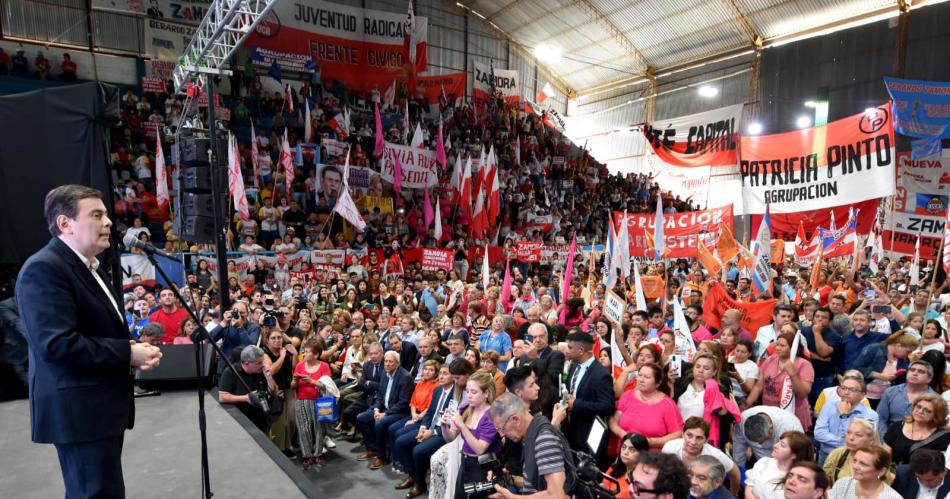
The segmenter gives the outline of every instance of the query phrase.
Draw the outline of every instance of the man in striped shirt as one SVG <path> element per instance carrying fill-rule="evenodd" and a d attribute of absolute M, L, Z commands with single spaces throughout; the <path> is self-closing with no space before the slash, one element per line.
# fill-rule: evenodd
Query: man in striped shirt
<path fill-rule="evenodd" d="M 515 442 L 524 442 L 523 460 L 524 486 L 519 497 L 532 497 L 567 498 L 565 491 L 571 490 L 573 485 L 567 475 L 566 460 L 571 458 L 569 449 L 563 435 L 542 414 L 532 415 L 526 403 L 520 398 L 510 393 L 505 393 L 498 397 L 491 406 L 490 415 L 493 424 L 500 435 Z M 496 494 L 492 497 L 517 497 L 503 487 L 496 485 Z"/>

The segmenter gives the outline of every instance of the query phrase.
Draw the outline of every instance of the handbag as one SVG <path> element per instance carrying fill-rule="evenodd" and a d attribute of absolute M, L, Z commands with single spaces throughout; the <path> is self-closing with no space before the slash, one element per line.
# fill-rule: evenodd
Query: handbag
<path fill-rule="evenodd" d="M 315 418 L 318 423 L 330 423 L 337 422 L 339 418 L 337 399 L 334 397 L 324 396 L 326 397 L 318 397 L 315 401 L 315 410 L 316 414 Z"/>
<path fill-rule="evenodd" d="M 278 416 L 282 414 L 284 409 L 285 396 L 283 392 L 281 391 L 274 393 L 267 391 L 265 396 L 268 404 L 268 415 L 273 416 Z"/>

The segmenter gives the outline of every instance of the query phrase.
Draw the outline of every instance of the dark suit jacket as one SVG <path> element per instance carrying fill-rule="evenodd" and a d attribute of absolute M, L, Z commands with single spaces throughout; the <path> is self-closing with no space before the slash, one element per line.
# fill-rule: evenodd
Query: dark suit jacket
<path fill-rule="evenodd" d="M 565 362 L 565 357 L 563 353 L 550 347 L 539 353 L 539 359 L 545 362 L 547 372 L 551 380 L 556 384 L 560 381 Z"/>
<path fill-rule="evenodd" d="M 615 404 L 613 389 L 613 381 L 609 372 L 595 360 L 581 379 L 576 391 L 574 403 L 562 428 L 564 434 L 572 448 L 576 450 L 587 450 L 586 441 L 595 417 L 600 416 L 607 419 L 614 412 Z M 579 365 L 573 364 L 569 372 L 569 384 Z"/>
<path fill-rule="evenodd" d="M 912 499 L 916 498 L 920 487 L 917 479 L 909 464 L 897 465 L 894 482 L 891 485 L 902 497 Z M 945 499 L 950 493 L 950 479 L 945 478 L 943 484 L 938 490 L 937 499 Z"/>
<path fill-rule="evenodd" d="M 380 381 L 384 371 L 383 362 L 375 366 L 375 374 L 373 371 L 375 365 L 368 359 L 363 365 L 362 374 L 357 388 L 366 395 L 369 403 L 373 401 L 380 384 Z"/>
<path fill-rule="evenodd" d="M 408 371 L 412 370 L 420 355 L 418 349 L 414 344 L 404 341 L 401 347 L 400 356 L 400 366 Z"/>
<path fill-rule="evenodd" d="M 438 352 L 433 351 L 428 358 L 424 358 L 419 355 L 409 371 L 411 376 L 415 380 L 421 369 L 421 365 L 424 361 L 431 360 L 435 360 L 442 364 L 444 360 L 442 356 L 437 353 Z"/>
<path fill-rule="evenodd" d="M 385 400 L 387 387 L 390 382 L 390 377 L 384 373 L 381 375 L 381 379 L 373 407 L 388 415 L 397 414 L 409 414 L 410 410 L 409 405 L 414 388 L 414 383 L 412 378 L 406 370 L 399 366 L 393 375 L 392 380 L 393 385 L 389 395 L 389 409 L 385 409 Z"/>
<path fill-rule="evenodd" d="M 432 430 L 441 435 L 441 426 L 436 418 L 437 416 L 441 417 L 441 414 L 435 414 L 439 409 L 437 405 L 445 390 L 441 385 L 433 391 L 433 395 L 429 406 L 420 423 L 420 425 Z M 452 398 L 452 394 L 450 394 L 444 403 L 444 407 L 441 408 L 442 410 L 449 405 Z M 449 390 L 454 391 L 454 385 L 448 388 Z"/>
<path fill-rule="evenodd" d="M 76 254 L 61 239 L 53 238 L 46 246 L 28 259 L 19 273 L 16 291 L 18 305 L 29 344 L 29 370 L 32 441 L 39 443 L 70 443 L 97 440 L 120 435 L 134 424 L 133 378 L 130 367 L 130 335 L 124 316 L 120 316 L 102 288 Z M 107 285 L 112 281 L 101 267 L 97 273 Z M 114 295 L 116 303 L 122 307 L 122 298 Z"/>

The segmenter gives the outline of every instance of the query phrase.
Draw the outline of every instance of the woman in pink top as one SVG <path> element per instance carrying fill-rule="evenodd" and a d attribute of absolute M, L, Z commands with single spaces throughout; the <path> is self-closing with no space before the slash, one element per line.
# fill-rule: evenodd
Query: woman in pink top
<path fill-rule="evenodd" d="M 797 327 L 794 322 L 783 326 L 774 344 L 775 353 L 760 364 L 760 376 L 746 400 L 745 407 L 753 407 L 761 394 L 761 404 L 776 407 L 782 407 L 782 396 L 783 386 L 787 379 L 791 381 L 792 391 L 794 395 L 794 411 L 806 431 L 811 426 L 812 418 L 808 398 L 815 377 L 812 363 L 803 358 L 806 344 L 804 338 L 800 339 L 794 362 L 791 361 L 791 347 L 797 334 Z"/>
<path fill-rule="evenodd" d="M 638 433 L 646 437 L 652 450 L 660 450 L 666 442 L 682 436 L 683 419 L 675 403 L 665 391 L 667 386 L 665 373 L 661 367 L 655 364 L 646 364 L 639 368 L 636 389 L 625 392 L 617 403 L 617 409 L 609 421 L 609 427 L 612 433 L 622 438 L 629 433 Z"/>
<path fill-rule="evenodd" d="M 326 464 L 320 456 L 327 451 L 324 447 L 325 423 L 316 422 L 316 413 L 315 400 L 320 396 L 319 379 L 324 376 L 331 376 L 330 369 L 327 363 L 319 360 L 324 350 L 323 343 L 320 339 L 312 339 L 305 342 L 303 346 L 304 361 L 296 364 L 294 368 L 291 388 L 296 390 L 295 413 L 295 420 L 299 437 L 304 469 L 308 469 L 315 464 L 321 465 Z"/>

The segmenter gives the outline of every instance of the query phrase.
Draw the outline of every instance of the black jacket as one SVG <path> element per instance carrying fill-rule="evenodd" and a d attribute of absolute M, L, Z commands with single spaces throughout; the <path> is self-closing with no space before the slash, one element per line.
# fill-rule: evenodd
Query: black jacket
<path fill-rule="evenodd" d="M 414 388 L 414 383 L 408 372 L 404 368 L 398 367 L 392 377 L 392 381 L 383 371 L 378 390 L 372 408 L 378 409 L 388 415 L 397 414 L 410 414 L 409 404 L 411 399 Z M 393 384 L 389 394 L 389 408 L 386 410 L 385 400 L 387 387 L 391 381 Z"/>
<path fill-rule="evenodd" d="M 610 373 L 594 359 L 575 391 L 575 398 L 572 409 L 568 413 L 568 417 L 562 425 L 562 430 L 572 449 L 590 451 L 587 447 L 587 438 L 596 416 L 607 418 L 613 414 L 615 407 L 615 402 L 613 390 L 613 381 Z M 579 365 L 573 364 L 569 372 L 568 384 L 572 379 Z M 597 448 L 592 450 L 597 453 Z"/>
<path fill-rule="evenodd" d="M 920 487 L 919 483 L 915 474 L 911 469 L 909 464 L 897 465 L 894 482 L 890 485 L 903 497 L 912 499 L 917 497 Z M 950 493 L 950 480 L 945 477 L 944 481 L 938 490 L 937 497 L 939 499 L 947 498 Z"/>

